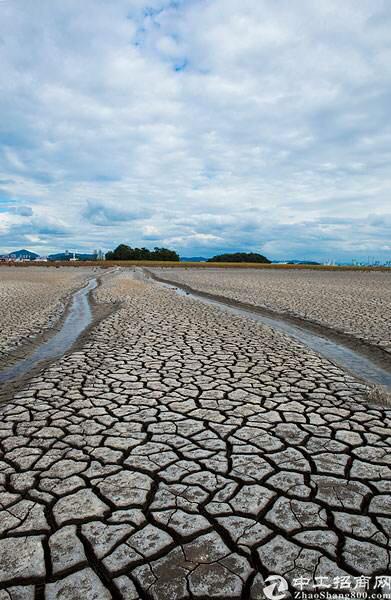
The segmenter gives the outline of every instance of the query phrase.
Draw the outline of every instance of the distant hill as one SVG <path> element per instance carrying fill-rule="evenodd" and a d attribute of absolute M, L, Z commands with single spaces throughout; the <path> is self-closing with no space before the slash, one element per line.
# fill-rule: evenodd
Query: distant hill
<path fill-rule="evenodd" d="M 180 257 L 180 261 L 183 262 L 205 262 L 208 260 L 204 257 Z"/>
<path fill-rule="evenodd" d="M 269 264 L 271 261 L 264 256 L 260 254 L 256 253 L 245 253 L 240 252 L 236 253 L 228 253 L 215 256 L 211 258 L 206 262 L 228 262 L 237 263 L 264 263 Z"/>
<path fill-rule="evenodd" d="M 33 260 L 39 257 L 39 255 L 33 252 L 29 251 L 25 249 L 21 249 L 21 250 L 14 251 L 8 254 L 8 257 L 17 259 L 32 260 Z"/>

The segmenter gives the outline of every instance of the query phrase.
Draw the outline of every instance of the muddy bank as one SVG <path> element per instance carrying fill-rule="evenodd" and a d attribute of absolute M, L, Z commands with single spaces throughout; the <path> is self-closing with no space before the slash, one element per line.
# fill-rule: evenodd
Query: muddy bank
<path fill-rule="evenodd" d="M 60 322 L 72 294 L 80 288 L 92 277 L 98 273 L 97 269 L 83 267 L 76 269 L 34 267 L 28 266 L 23 268 L 0 266 L 0 361 L 7 360 L 10 354 L 23 355 L 24 350 L 36 336 L 43 336 L 47 330 L 52 330 L 60 326 Z"/>
<path fill-rule="evenodd" d="M 210 293 L 216 297 L 222 297 L 289 317 L 294 317 L 340 334 L 358 340 L 363 344 L 377 347 L 386 355 L 391 355 L 391 272 L 345 272 L 306 270 L 287 270 L 269 269 L 265 270 L 215 269 L 169 269 L 151 269 L 156 275 L 176 283 L 188 285 L 194 290 Z"/>
<path fill-rule="evenodd" d="M 391 357 L 389 353 L 382 348 L 371 344 L 355 337 L 339 331 L 327 326 L 299 317 L 285 313 L 280 313 L 275 311 L 220 295 L 194 288 L 186 283 L 158 275 L 156 272 L 149 269 L 143 269 L 143 272 L 157 282 L 174 286 L 194 296 L 222 304 L 223 305 L 241 310 L 295 326 L 313 333 L 321 337 L 331 340 L 337 344 L 344 346 L 352 350 L 356 353 L 368 359 L 391 376 Z"/>
<path fill-rule="evenodd" d="M 46 328 L 43 332 L 17 348 L 0 361 L 0 402 L 6 401 L 27 384 L 29 380 L 67 353 L 75 351 L 84 345 L 91 331 L 97 324 L 116 310 L 117 306 L 113 304 L 103 304 L 96 301 L 94 293 L 102 284 L 102 277 L 110 273 L 102 273 L 98 276 L 90 279 L 85 286 L 73 293 L 68 299 L 65 309 L 53 328 Z M 86 291 L 85 298 L 88 305 L 88 313 L 84 316 L 77 314 L 77 309 L 74 304 L 75 300 L 82 291 Z M 74 317 L 76 321 L 81 316 L 83 320 L 80 324 L 75 323 L 77 331 L 67 333 L 66 328 L 73 325 L 69 322 L 73 310 L 76 310 Z"/>

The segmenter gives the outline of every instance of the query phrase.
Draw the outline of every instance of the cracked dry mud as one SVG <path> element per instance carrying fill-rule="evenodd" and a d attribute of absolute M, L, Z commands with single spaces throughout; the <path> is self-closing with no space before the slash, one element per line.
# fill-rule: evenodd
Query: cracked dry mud
<path fill-rule="evenodd" d="M 307 269 L 253 269 L 233 268 L 229 269 L 201 268 L 156 268 L 150 270 L 157 275 L 180 284 L 186 284 L 196 290 L 226 297 L 234 300 L 314 322 L 378 347 L 391 354 L 391 273 L 375 271 L 331 271 Z"/>
<path fill-rule="evenodd" d="M 95 295 L 99 302 L 123 301 L 118 311 L 98 325 L 82 348 L 52 365 L 0 409 L 0 600 L 104 600 L 112 598 L 169 600 L 184 599 L 263 599 L 263 579 L 273 573 L 284 575 L 291 584 L 296 577 L 389 574 L 390 570 L 391 493 L 391 410 L 366 405 L 362 399 L 363 386 L 335 366 L 290 339 L 252 321 L 230 315 L 151 284 L 132 281 L 126 271 L 109 277 Z"/>

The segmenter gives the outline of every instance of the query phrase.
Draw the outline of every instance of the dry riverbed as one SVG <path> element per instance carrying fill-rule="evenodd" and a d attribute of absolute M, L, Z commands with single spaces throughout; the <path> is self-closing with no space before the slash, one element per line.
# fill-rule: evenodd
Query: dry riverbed
<path fill-rule="evenodd" d="M 286 576 L 293 591 L 295 580 L 326 576 L 333 586 L 334 578 L 343 577 L 354 585 L 355 578 L 390 573 L 391 410 L 364 403 L 363 386 L 332 364 L 288 338 L 246 318 L 233 316 L 149 283 L 133 281 L 128 271 L 108 275 L 94 296 L 101 303 L 123 302 L 117 311 L 97 326 L 82 347 L 45 370 L 0 410 L 0 598 L 91 600 L 118 598 L 125 600 L 238 599 L 262 600 L 263 581 L 271 572 Z"/>
<path fill-rule="evenodd" d="M 0 266 L 0 359 L 5 358 L 8 353 L 54 325 L 63 313 L 66 303 L 72 292 L 79 288 L 93 275 L 94 271 L 90 268 L 48 267 L 16 267 Z"/>
<path fill-rule="evenodd" d="M 187 284 L 194 289 L 225 297 L 271 310 L 303 318 L 380 347 L 391 354 L 391 272 L 330 271 L 283 269 L 205 269 L 163 268 L 165 269 L 149 269 L 157 275 L 175 282 Z"/>

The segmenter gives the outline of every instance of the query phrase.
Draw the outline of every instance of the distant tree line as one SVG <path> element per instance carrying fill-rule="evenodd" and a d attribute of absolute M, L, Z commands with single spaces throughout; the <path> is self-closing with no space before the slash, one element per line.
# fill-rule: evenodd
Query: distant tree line
<path fill-rule="evenodd" d="M 214 256 L 206 261 L 209 262 L 219 262 L 252 263 L 266 263 L 268 264 L 272 262 L 264 256 L 260 254 L 254 253 L 228 253 Z"/>
<path fill-rule="evenodd" d="M 165 248 L 161 248 L 155 247 L 153 251 L 146 248 L 133 248 L 125 244 L 121 244 L 112 251 L 106 252 L 106 260 L 126 260 L 130 261 L 134 260 L 141 261 L 179 261 L 180 259 L 179 255 L 175 251 Z"/>

